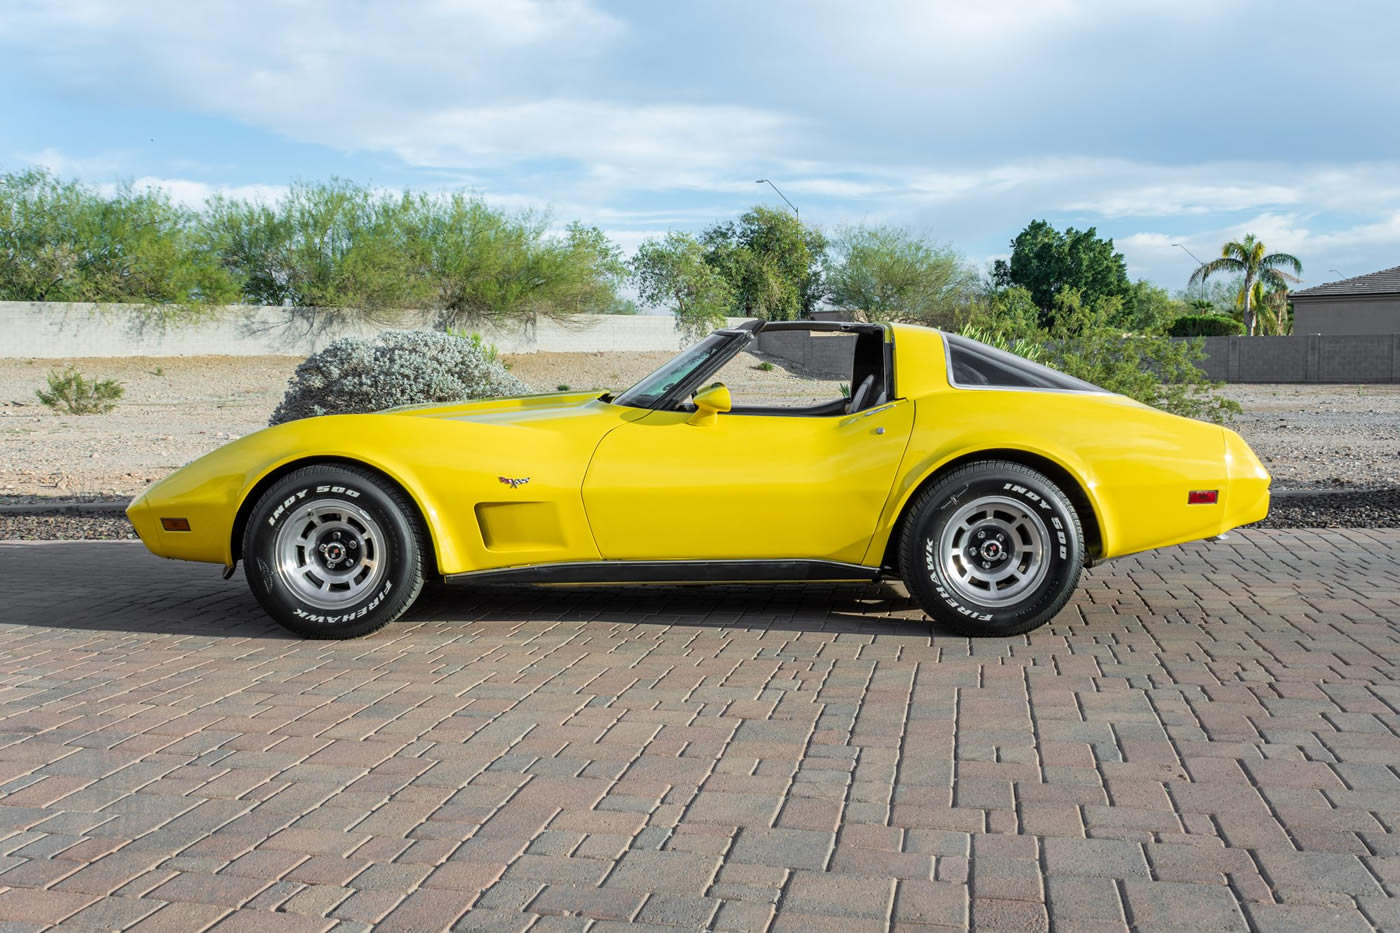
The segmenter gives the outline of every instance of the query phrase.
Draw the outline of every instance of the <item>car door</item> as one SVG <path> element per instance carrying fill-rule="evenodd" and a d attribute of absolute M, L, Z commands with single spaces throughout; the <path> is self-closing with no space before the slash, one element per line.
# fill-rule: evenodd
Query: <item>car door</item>
<path fill-rule="evenodd" d="M 899 400 L 851 415 L 809 416 L 721 413 L 708 424 L 692 424 L 687 412 L 658 411 L 612 430 L 599 444 L 586 475 L 583 490 L 585 510 L 602 558 L 617 560 L 713 559 L 819 559 L 858 563 L 864 556 L 906 446 L 913 421 L 913 403 Z"/>

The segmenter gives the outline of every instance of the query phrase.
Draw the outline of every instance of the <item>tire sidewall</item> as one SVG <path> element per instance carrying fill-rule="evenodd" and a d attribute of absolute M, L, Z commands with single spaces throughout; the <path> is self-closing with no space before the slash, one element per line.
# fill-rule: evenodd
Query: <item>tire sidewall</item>
<path fill-rule="evenodd" d="M 302 634 L 331 637 L 348 637 L 380 627 L 385 619 L 396 615 L 403 600 L 412 596 L 418 558 L 409 519 L 386 492 L 363 476 L 333 467 L 295 472 L 274 485 L 261 498 L 250 515 L 245 535 L 244 557 L 249 585 L 265 610 L 283 625 Z M 357 602 L 327 610 L 303 601 L 287 586 L 276 569 L 275 541 L 280 530 L 297 516 L 299 505 L 325 499 L 341 500 L 349 508 L 368 512 L 384 533 L 383 550 L 388 569 L 377 587 Z"/>
<path fill-rule="evenodd" d="M 1048 607 L 1062 605 L 1077 582 L 1083 558 L 1077 517 L 1063 493 L 1047 479 L 1024 469 L 1013 472 L 990 465 L 950 479 L 937 486 L 915 518 L 912 541 L 917 553 L 904 556 L 907 562 L 906 582 L 915 588 L 929 614 L 939 621 L 952 623 L 962 630 L 977 630 L 987 634 L 1012 633 L 1036 626 Z M 950 582 L 940 557 L 939 542 L 948 523 L 962 504 L 991 495 L 1018 501 L 1042 520 L 1049 538 L 1046 544 L 1047 570 L 1039 584 L 1018 603 L 1008 606 L 990 606 L 969 599 Z"/>

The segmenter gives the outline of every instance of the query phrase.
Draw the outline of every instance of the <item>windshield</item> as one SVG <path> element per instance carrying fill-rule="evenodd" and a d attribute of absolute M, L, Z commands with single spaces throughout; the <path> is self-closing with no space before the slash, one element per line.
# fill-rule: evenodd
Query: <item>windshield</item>
<path fill-rule="evenodd" d="M 733 334 L 716 333 L 711 335 L 674 358 L 617 397 L 613 403 L 633 407 L 650 408 L 655 406 L 666 394 L 722 351 L 731 341 Z"/>

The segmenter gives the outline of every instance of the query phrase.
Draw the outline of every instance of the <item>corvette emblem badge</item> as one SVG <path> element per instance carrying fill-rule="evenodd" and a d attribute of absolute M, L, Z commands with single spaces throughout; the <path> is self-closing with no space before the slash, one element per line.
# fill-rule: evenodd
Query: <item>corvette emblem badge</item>
<path fill-rule="evenodd" d="M 529 482 L 529 477 L 513 478 L 511 477 L 499 476 L 498 479 L 500 483 L 507 485 L 514 489 L 519 487 Z"/>

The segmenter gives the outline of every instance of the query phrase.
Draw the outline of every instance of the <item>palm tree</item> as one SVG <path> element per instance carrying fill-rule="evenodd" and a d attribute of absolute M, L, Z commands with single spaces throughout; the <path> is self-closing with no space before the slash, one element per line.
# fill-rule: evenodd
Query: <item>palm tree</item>
<path fill-rule="evenodd" d="M 1265 244 L 1248 233 L 1239 241 L 1229 241 L 1223 245 L 1220 257 L 1200 265 L 1190 279 L 1191 284 L 1202 283 L 1213 273 L 1222 272 L 1243 275 L 1242 297 L 1244 309 L 1243 318 L 1249 336 L 1256 333 L 1257 317 L 1254 310 L 1255 288 L 1256 281 L 1274 289 L 1285 288 L 1288 282 L 1301 282 L 1302 264 L 1295 256 L 1285 253 L 1266 253 Z"/>
<path fill-rule="evenodd" d="M 1287 299 L 1288 289 L 1283 285 L 1266 288 L 1262 281 L 1256 281 L 1253 286 L 1251 303 L 1256 312 L 1260 332 L 1286 336 L 1291 330 L 1289 315 L 1290 306 Z M 1242 295 L 1239 305 L 1243 305 Z"/>

